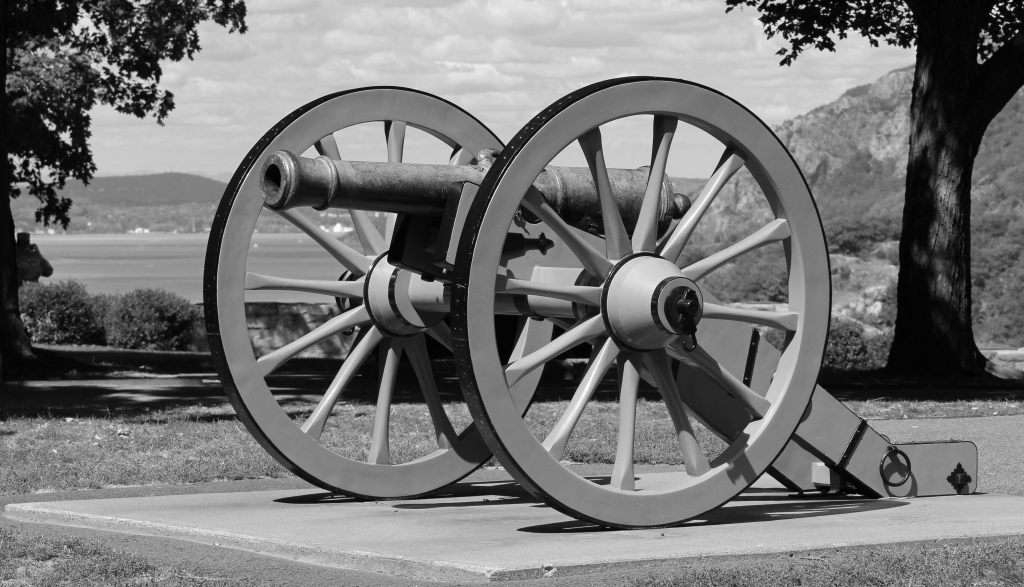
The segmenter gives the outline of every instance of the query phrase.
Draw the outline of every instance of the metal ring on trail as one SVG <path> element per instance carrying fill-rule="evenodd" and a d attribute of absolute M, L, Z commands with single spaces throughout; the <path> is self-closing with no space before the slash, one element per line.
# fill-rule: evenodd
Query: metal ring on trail
<path fill-rule="evenodd" d="M 882 479 L 883 483 L 890 487 L 900 487 L 910 480 L 912 472 L 910 458 L 906 453 L 895 446 L 889 446 L 886 452 L 879 461 L 879 473 Z M 903 479 L 896 483 L 892 482 L 885 472 L 885 465 L 887 460 L 894 463 L 899 462 L 895 459 L 901 454 L 905 463 L 906 471 Z"/>

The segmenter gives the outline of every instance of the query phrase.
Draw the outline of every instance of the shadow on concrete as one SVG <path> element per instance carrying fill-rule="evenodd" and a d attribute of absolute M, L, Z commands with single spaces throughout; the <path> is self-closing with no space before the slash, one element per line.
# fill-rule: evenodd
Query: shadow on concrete
<path fill-rule="evenodd" d="M 792 494 L 774 489 L 749 489 L 730 501 L 727 506 L 718 508 L 686 523 L 682 527 L 709 526 L 843 515 L 898 508 L 909 504 L 904 500 L 878 500 L 856 496 L 819 494 Z M 527 493 L 521 486 L 511 481 L 494 482 L 469 482 L 457 483 L 442 490 L 424 497 L 405 500 L 365 500 L 324 492 L 320 492 L 278 499 L 278 503 L 303 505 L 318 504 L 343 504 L 371 501 L 383 502 L 398 510 L 458 509 L 483 506 L 494 507 L 532 504 L 532 507 L 545 508 L 549 507 Z M 576 520 L 565 521 L 524 527 L 517 531 L 531 533 L 569 533 L 619 531 L 588 522 Z"/>
<path fill-rule="evenodd" d="M 818 498 L 811 500 L 806 500 L 790 497 L 784 495 L 767 503 L 763 496 L 757 495 L 752 496 L 742 495 L 731 500 L 728 507 L 721 507 L 683 524 L 683 528 L 772 521 L 850 514 L 895 508 L 908 505 L 906 501 L 884 500 L 874 500 L 866 498 Z M 586 522 L 573 520 L 519 528 L 518 531 L 532 533 L 571 533 L 605 531 L 617 531 Z"/>
<path fill-rule="evenodd" d="M 339 494 L 327 493 L 318 493 L 286 497 L 273 500 L 275 503 L 308 505 L 313 504 L 335 504 L 356 503 L 366 501 L 361 499 Z"/>
<path fill-rule="evenodd" d="M 535 504 L 543 507 L 543 504 L 539 504 L 532 496 L 514 497 L 498 497 L 493 496 L 472 501 L 465 501 L 434 503 L 407 503 L 391 504 L 395 509 L 414 510 L 443 509 L 456 509 L 469 507 L 490 506 L 503 506 L 525 504 Z"/>
<path fill-rule="evenodd" d="M 320 492 L 277 499 L 275 502 L 289 504 L 339 504 L 363 502 L 381 502 L 388 503 L 396 509 L 422 510 L 427 509 L 454 508 L 489 505 L 507 505 L 515 503 L 534 503 L 542 505 L 514 481 L 501 481 L 471 482 L 455 483 L 425 496 L 406 499 L 364 499 L 326 492 Z M 431 501 L 451 498 L 478 498 L 470 501 L 445 501 L 441 502 Z"/>

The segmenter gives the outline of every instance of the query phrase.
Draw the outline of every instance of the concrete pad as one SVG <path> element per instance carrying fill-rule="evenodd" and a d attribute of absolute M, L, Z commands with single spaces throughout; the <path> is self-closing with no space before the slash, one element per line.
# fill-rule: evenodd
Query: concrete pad
<path fill-rule="evenodd" d="M 445 495 L 406 501 L 361 502 L 311 489 L 9 504 L 3 515 L 15 520 L 160 536 L 234 548 L 322 565 L 386 573 L 427 580 L 490 581 L 597 572 L 612 568 L 645 567 L 665 561 L 704 556 L 766 553 L 843 546 L 968 537 L 1024 534 L 1024 497 L 981 495 L 914 499 L 869 500 L 856 497 L 792 497 L 768 482 L 759 483 L 727 505 L 675 529 L 611 531 L 571 519 L 531 499 L 513 482 L 458 483 Z M 638 476 L 673 475 L 669 473 L 646 473 Z"/>

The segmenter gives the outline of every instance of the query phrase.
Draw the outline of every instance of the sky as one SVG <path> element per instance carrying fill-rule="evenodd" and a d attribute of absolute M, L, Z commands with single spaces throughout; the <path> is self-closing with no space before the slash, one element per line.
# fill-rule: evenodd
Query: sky
<path fill-rule="evenodd" d="M 778 66 L 781 39 L 767 40 L 753 10 L 726 12 L 724 0 L 541 0 L 423 0 L 407 2 L 392 0 L 247 0 L 249 32 L 241 36 L 209 23 L 200 27 L 202 49 L 192 61 L 165 64 L 162 85 L 174 93 L 177 106 L 161 128 L 151 119 L 139 120 L 103 107 L 93 111 L 93 151 L 100 175 L 177 171 L 211 175 L 230 174 L 257 140 L 280 119 L 305 103 L 335 91 L 374 85 L 401 85 L 436 94 L 468 110 L 506 141 L 536 113 L 569 92 L 603 79 L 629 75 L 653 75 L 687 79 L 715 88 L 744 104 L 770 124 L 776 124 L 836 99 L 849 87 L 871 82 L 887 72 L 914 63 L 913 51 L 885 46 L 873 48 L 861 37 L 839 41 L 836 53 L 807 52 L 791 67 Z M 675 150 L 682 159 L 677 173 L 692 177 L 703 176 L 719 155 L 696 138 Z M 378 134 L 354 133 L 350 150 L 378 150 Z"/>

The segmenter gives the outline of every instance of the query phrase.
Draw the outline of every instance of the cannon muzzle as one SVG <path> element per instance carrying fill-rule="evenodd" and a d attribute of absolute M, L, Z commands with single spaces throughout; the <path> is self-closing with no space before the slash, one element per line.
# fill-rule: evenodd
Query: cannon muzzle
<path fill-rule="evenodd" d="M 307 206 L 320 210 L 335 208 L 393 212 L 437 217 L 443 216 L 448 199 L 460 197 L 463 182 L 481 183 L 490 165 L 441 165 L 365 162 L 333 160 L 326 157 L 304 158 L 287 151 L 277 151 L 269 157 L 262 168 L 261 185 L 266 205 L 276 210 Z M 584 230 L 601 233 L 601 207 L 595 184 L 588 168 L 548 166 L 532 183 L 567 222 Z M 649 175 L 649 167 L 636 169 L 608 169 L 613 196 L 626 227 L 632 229 L 639 214 Z M 659 213 L 659 229 L 664 231 L 673 219 L 682 217 L 691 205 L 689 199 L 674 189 L 673 179 L 666 176 L 663 182 Z M 483 152 L 477 159 L 489 161 Z"/>

